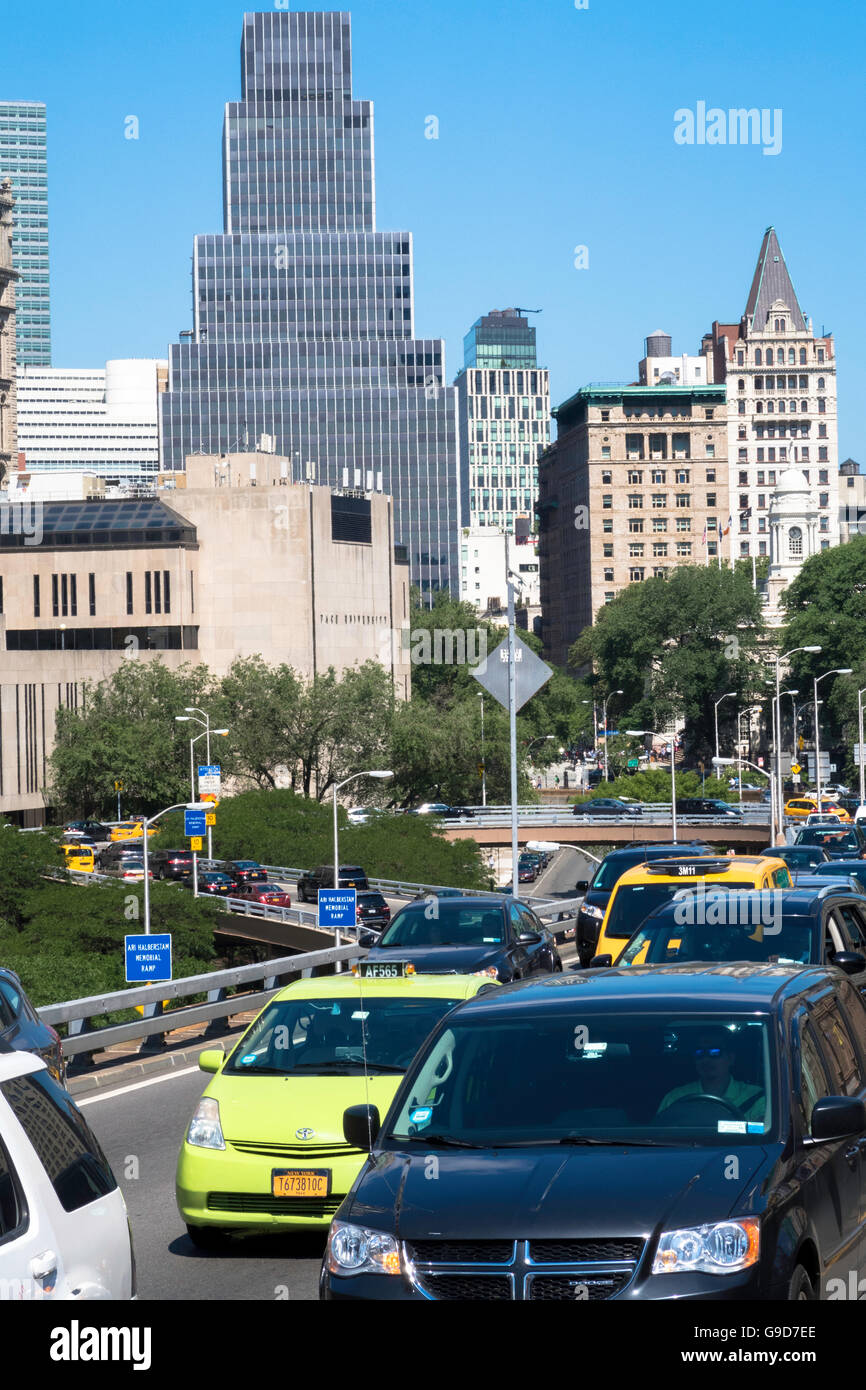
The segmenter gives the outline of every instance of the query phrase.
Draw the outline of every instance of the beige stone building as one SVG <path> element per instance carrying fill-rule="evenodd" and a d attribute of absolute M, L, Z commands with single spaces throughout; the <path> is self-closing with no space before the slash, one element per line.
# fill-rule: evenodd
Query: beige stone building
<path fill-rule="evenodd" d="M 17 448 L 16 377 L 15 287 L 18 276 L 14 270 L 12 256 L 13 204 L 10 180 L 0 181 L 0 480 L 7 474 L 16 458 Z"/>
<path fill-rule="evenodd" d="M 169 666 L 203 663 L 220 676 L 238 656 L 262 655 L 270 663 L 285 662 L 307 677 L 333 666 L 339 672 L 373 658 L 390 669 L 398 698 L 409 697 L 409 645 L 391 637 L 409 627 L 409 569 L 404 548 L 395 545 L 392 499 L 383 495 L 343 494 L 308 484 L 292 485 L 279 475 L 280 460 L 268 455 L 189 457 L 182 489 L 167 475 L 155 497 L 73 502 L 0 501 L 0 564 L 0 812 L 30 824 L 42 821 L 43 793 L 57 707 L 78 705 L 84 683 L 108 678 L 124 660 L 162 658 Z"/>
<path fill-rule="evenodd" d="M 730 558 L 727 428 L 724 385 L 681 385 L 669 380 L 653 385 L 590 384 L 555 410 L 559 438 L 539 460 L 539 559 L 545 657 L 557 664 L 566 664 L 570 646 L 595 617 L 599 609 L 625 587 L 658 576 L 679 565 L 719 563 Z"/>

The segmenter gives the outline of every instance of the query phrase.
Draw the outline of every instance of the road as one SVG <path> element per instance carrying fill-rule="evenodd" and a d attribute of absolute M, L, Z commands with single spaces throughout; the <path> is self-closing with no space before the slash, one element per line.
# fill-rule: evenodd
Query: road
<path fill-rule="evenodd" d="M 226 1253 L 200 1252 L 189 1241 L 174 1201 L 174 1174 L 178 1150 L 193 1110 L 209 1079 L 196 1067 L 79 1099 L 78 1103 L 102 1145 L 124 1193 L 132 1225 L 137 1264 L 139 1298 L 146 1301 L 281 1300 L 316 1300 L 318 1275 L 326 1232 L 232 1242 Z"/>

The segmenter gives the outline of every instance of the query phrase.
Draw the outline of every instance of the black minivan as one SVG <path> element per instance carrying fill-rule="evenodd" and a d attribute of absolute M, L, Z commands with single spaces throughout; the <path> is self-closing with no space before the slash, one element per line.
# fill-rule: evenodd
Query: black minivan
<path fill-rule="evenodd" d="M 375 1106 L 354 1106 L 344 1112 L 344 1138 L 370 1155 L 331 1224 L 320 1280 L 322 1298 L 401 1301 L 806 1300 L 846 1298 L 866 1266 L 866 1006 L 845 976 L 829 967 L 693 964 L 554 976 L 502 988 L 459 1005 L 442 1019 L 414 1059 L 382 1124 Z"/>

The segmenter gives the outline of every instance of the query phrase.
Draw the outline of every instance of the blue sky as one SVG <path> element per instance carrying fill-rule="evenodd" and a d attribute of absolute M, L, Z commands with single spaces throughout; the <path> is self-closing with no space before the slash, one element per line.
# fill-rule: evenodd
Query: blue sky
<path fill-rule="evenodd" d="M 853 7 L 743 0 L 686 8 L 634 0 L 515 0 L 359 0 L 352 6 L 355 95 L 375 102 L 378 226 L 415 233 L 416 332 L 446 338 L 449 377 L 462 363 L 462 334 L 480 313 L 516 304 L 536 308 L 540 359 L 551 368 L 553 400 L 559 403 L 587 380 L 633 380 L 645 335 L 660 327 L 673 333 L 675 352 L 695 350 L 713 319 L 740 319 L 764 228 L 774 222 L 804 311 L 837 339 L 841 455 L 866 460 L 855 407 L 866 391 L 866 344 L 861 256 L 864 193 L 863 14 Z M 54 365 L 97 366 L 116 356 L 161 356 L 191 320 L 189 269 L 193 234 L 222 230 L 220 143 L 223 103 L 238 96 L 242 5 L 226 0 L 150 0 L 144 5 L 112 0 L 3 0 L 0 97 L 48 103 Z M 760 146 L 676 144 L 674 112 L 706 106 L 782 109 L 782 152 L 765 156 Z M 124 139 L 126 116 L 139 117 L 140 140 Z M 439 140 L 425 139 L 425 119 L 439 117 Z M 588 247 L 588 269 L 573 266 L 577 245 Z"/>

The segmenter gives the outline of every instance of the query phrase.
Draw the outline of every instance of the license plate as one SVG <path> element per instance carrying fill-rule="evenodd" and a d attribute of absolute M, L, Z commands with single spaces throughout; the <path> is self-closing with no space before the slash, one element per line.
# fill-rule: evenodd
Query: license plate
<path fill-rule="evenodd" d="M 393 979 L 405 977 L 407 972 L 407 962 L 371 962 L 365 961 L 360 964 L 360 975 L 371 978 Z"/>
<path fill-rule="evenodd" d="M 276 1197 L 322 1198 L 328 1196 L 330 1191 L 331 1170 L 272 1170 L 272 1193 Z"/>

